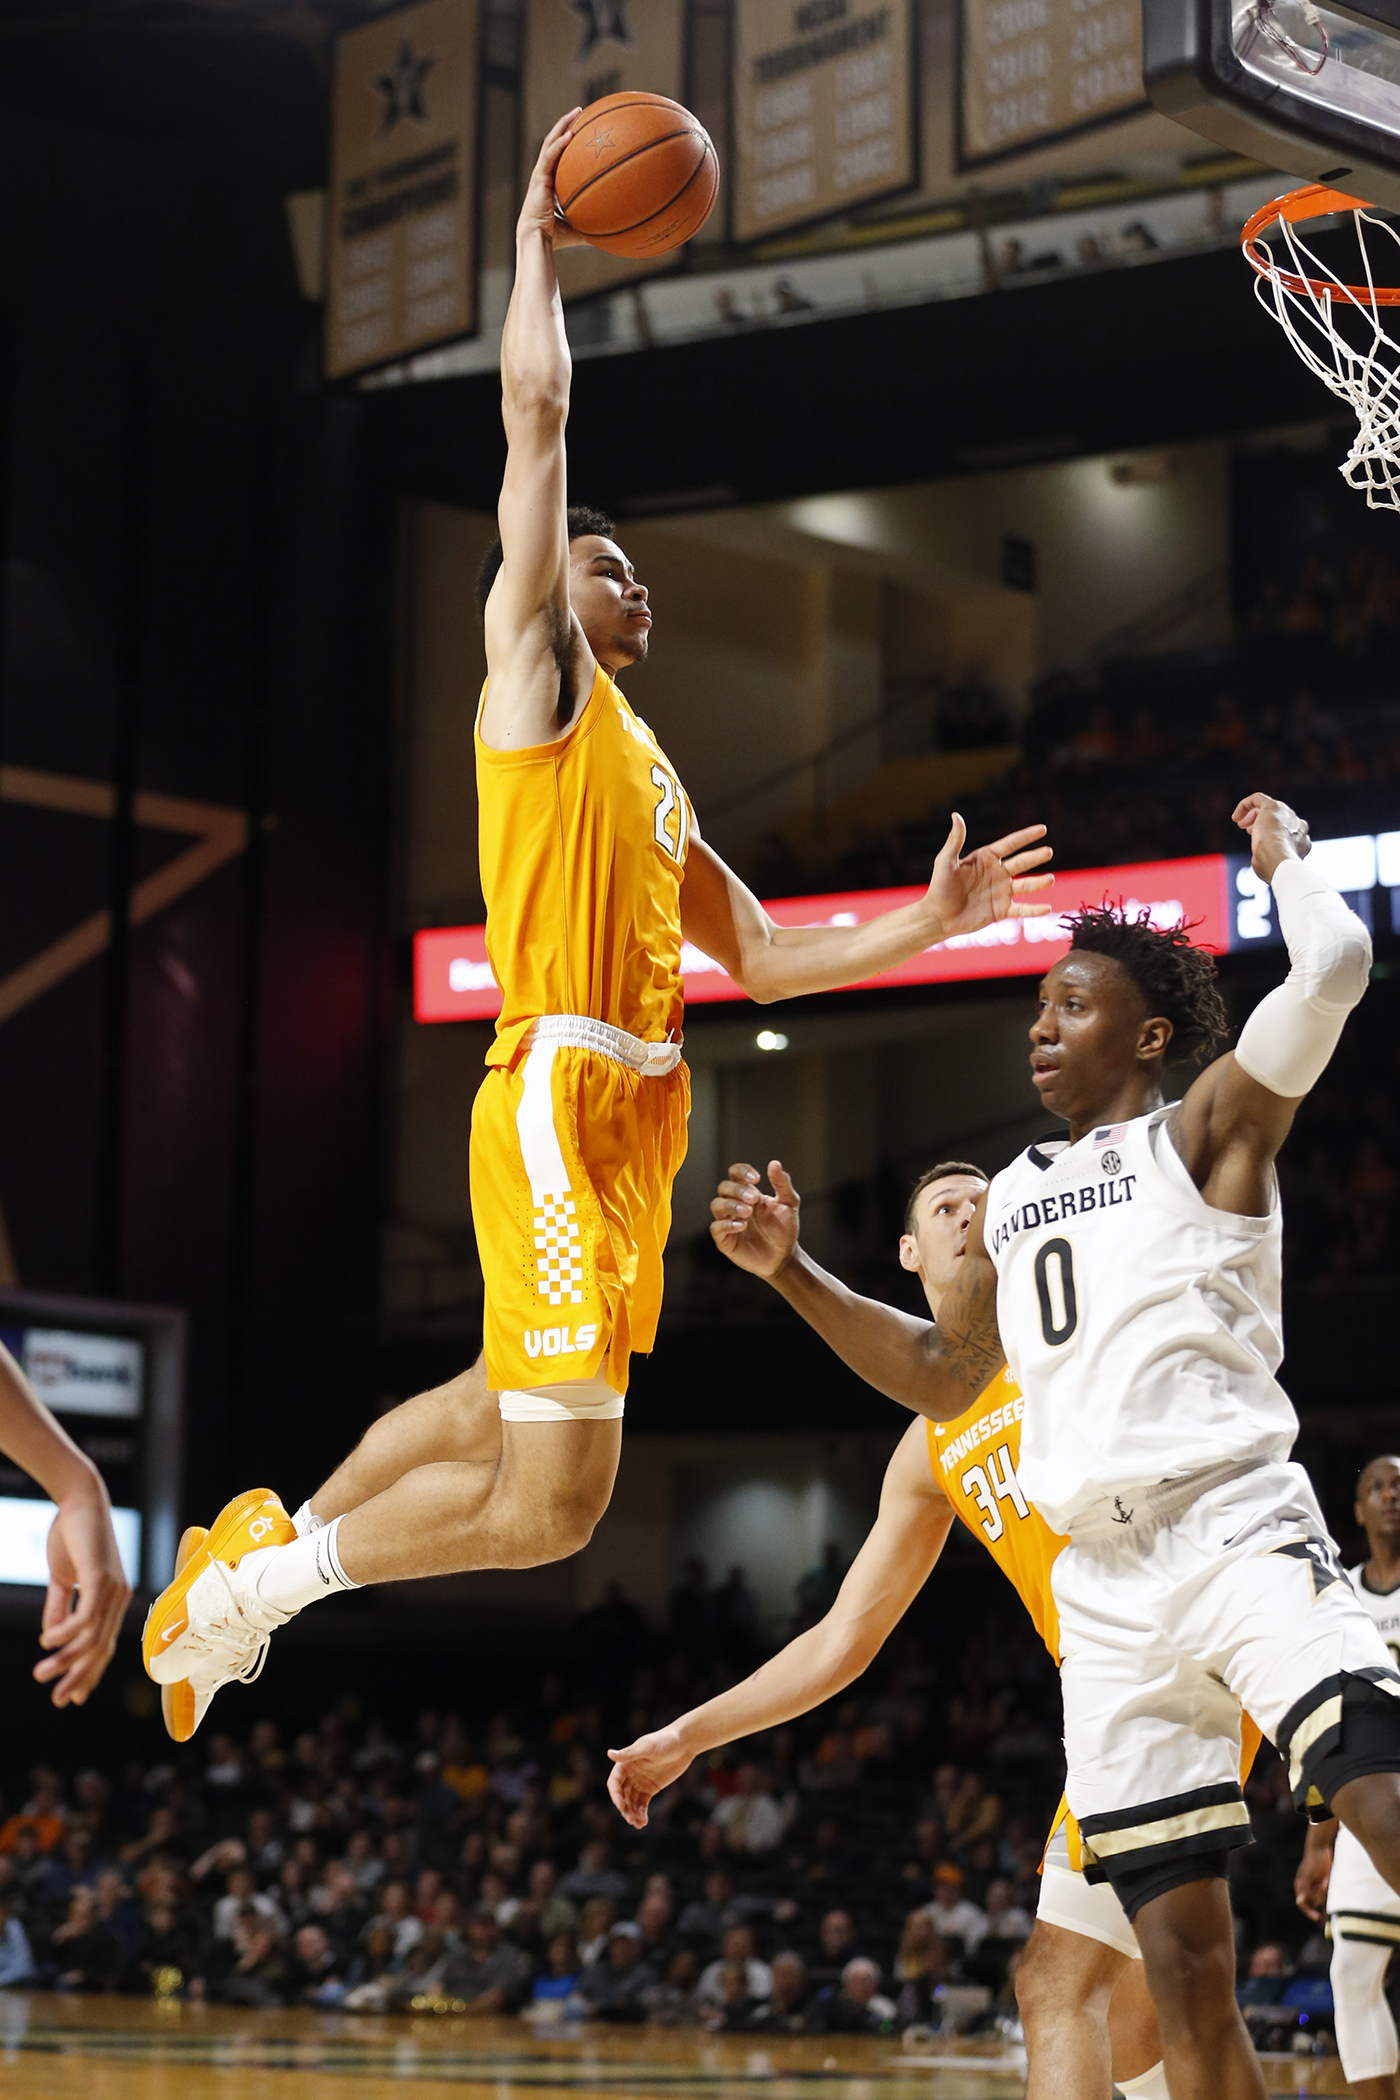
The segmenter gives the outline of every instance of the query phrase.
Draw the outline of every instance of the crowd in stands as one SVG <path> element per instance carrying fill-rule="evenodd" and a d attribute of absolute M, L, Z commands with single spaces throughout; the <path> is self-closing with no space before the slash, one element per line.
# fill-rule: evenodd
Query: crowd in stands
<path fill-rule="evenodd" d="M 1278 1164 L 1285 1226 L 1285 1276 L 1290 1286 L 1324 1293 L 1395 1276 L 1400 1270 L 1400 1055 L 1396 1040 L 1397 986 L 1382 976 L 1353 1017 L 1327 1073 L 1302 1108 Z"/>
<path fill-rule="evenodd" d="M 187 1749 L 153 1736 L 147 1757 L 115 1771 L 5 1773 L 10 1799 L 0 1811 L 0 1986 L 132 1993 L 232 2005 L 519 2016 L 534 2023 L 643 2022 L 754 2034 L 1015 2031 L 1014 1970 L 1036 1913 L 1040 1851 L 1061 1781 L 1057 1676 L 1029 1628 L 1009 1618 L 964 1616 L 944 1648 L 907 1630 L 855 1688 L 806 1720 L 698 1764 L 656 1802 L 644 1833 L 626 1827 L 607 1798 L 605 1744 L 655 1726 L 748 1668 L 762 1649 L 741 1570 L 712 1590 L 694 1563 L 676 1592 L 668 1634 L 655 1633 L 617 1590 L 578 1623 L 569 1646 L 580 1682 L 546 1675 L 531 1696 L 471 1720 L 430 1710 L 385 1726 L 350 1706 L 285 1727 L 233 1693 Z M 1276 1763 L 1253 1782 L 1263 1838 L 1241 1873 L 1241 1953 L 1299 1942 L 1287 1884 L 1302 1841 Z M 834 1553 L 804 1582 L 798 1624 L 824 1610 L 842 1566 Z M 613 1673 L 588 1665 L 608 1643 Z"/>
<path fill-rule="evenodd" d="M 1282 795 L 1306 809 L 1318 834 L 1385 828 L 1400 777 L 1400 564 L 1374 543 L 1332 562 L 1318 552 L 1301 559 L 1292 585 L 1264 580 L 1230 647 L 1112 659 L 1088 677 L 1070 671 L 1045 679 L 1017 728 L 1008 702 L 974 674 L 955 684 L 901 681 L 890 689 L 887 756 L 1018 741 L 1019 759 L 981 794 L 959 797 L 973 837 L 991 837 L 1029 821 L 1048 823 L 1062 869 L 1239 849 L 1229 816 L 1245 784 Z M 752 874 L 763 894 L 895 886 L 923 881 L 947 830 L 949 810 L 941 805 L 885 834 L 844 835 L 828 866 L 795 865 L 777 835 L 766 840 Z"/>

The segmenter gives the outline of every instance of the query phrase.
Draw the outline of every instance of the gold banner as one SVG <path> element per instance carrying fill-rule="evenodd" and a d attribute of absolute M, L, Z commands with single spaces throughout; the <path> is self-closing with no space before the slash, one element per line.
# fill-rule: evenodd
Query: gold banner
<path fill-rule="evenodd" d="M 962 0 L 960 167 L 1040 146 L 1103 120 L 1143 106 L 1140 0 Z"/>
<path fill-rule="evenodd" d="M 906 189 L 916 180 L 916 127 L 913 120 L 913 0 L 742 0 L 735 10 L 733 96 L 735 155 L 733 234 L 741 242 L 772 235 Z"/>
<path fill-rule="evenodd" d="M 421 0 L 419 4 L 346 33 L 336 41 L 328 250 L 325 368 L 328 377 L 342 377 L 473 332 L 476 326 L 476 159 L 478 66 L 478 0 Z"/>
<path fill-rule="evenodd" d="M 685 0 L 527 0 L 525 22 L 523 184 L 546 133 L 567 110 L 624 90 L 640 90 L 685 100 Z M 584 248 L 560 250 L 557 265 L 561 291 L 566 300 L 674 267 L 678 255 L 665 256 L 652 263 Z"/>

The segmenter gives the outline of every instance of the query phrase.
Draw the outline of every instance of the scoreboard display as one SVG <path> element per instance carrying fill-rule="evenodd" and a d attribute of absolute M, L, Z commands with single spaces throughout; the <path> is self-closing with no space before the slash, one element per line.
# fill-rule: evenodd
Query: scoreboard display
<path fill-rule="evenodd" d="M 116 1536 L 127 1578 L 135 1588 L 153 1588 L 167 1579 L 174 1562 L 182 1437 L 185 1316 L 178 1310 L 12 1292 L 0 1292 L 0 1338 L 39 1396 L 101 1473 L 111 1498 Z M 40 1587 L 48 1582 L 45 1541 L 55 1508 L 27 1475 L 0 1457 L 0 1587 Z"/>

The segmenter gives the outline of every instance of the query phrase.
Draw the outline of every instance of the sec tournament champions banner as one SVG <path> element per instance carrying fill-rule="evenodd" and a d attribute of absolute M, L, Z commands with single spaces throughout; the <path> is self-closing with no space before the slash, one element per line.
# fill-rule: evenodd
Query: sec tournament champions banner
<path fill-rule="evenodd" d="M 419 4 L 347 32 L 336 41 L 328 252 L 325 366 L 328 377 L 341 377 L 472 332 L 476 325 L 476 183 L 478 0 L 421 0 Z"/>
<path fill-rule="evenodd" d="M 642 90 L 685 101 L 685 0 L 525 0 L 523 184 L 546 132 L 568 110 L 625 90 Z M 566 300 L 675 266 L 679 255 L 664 256 L 653 264 L 583 248 L 560 251 L 557 263 L 561 290 Z"/>
<path fill-rule="evenodd" d="M 741 0 L 733 15 L 734 176 L 732 226 L 735 239 L 745 241 L 780 233 L 908 188 L 916 180 L 915 67 L 913 0 Z"/>
<path fill-rule="evenodd" d="M 961 29 L 959 164 L 962 169 L 1036 147 L 1144 105 L 1139 0 L 962 0 Z"/>

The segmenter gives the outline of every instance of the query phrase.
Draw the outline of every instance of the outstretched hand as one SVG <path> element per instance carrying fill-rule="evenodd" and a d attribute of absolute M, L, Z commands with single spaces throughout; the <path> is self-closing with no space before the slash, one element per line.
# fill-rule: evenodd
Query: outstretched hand
<path fill-rule="evenodd" d="M 568 143 L 581 108 L 577 106 L 557 121 L 545 137 L 530 177 L 517 225 L 517 237 L 533 232 L 549 240 L 555 248 L 587 244 L 583 236 L 570 227 L 558 209 L 555 191 L 555 177 L 559 161 Z"/>
<path fill-rule="evenodd" d="M 767 1168 L 773 1195 L 763 1193 L 759 1171 L 747 1163 L 733 1164 L 711 1204 L 712 1219 L 711 1234 L 720 1250 L 738 1266 L 756 1275 L 771 1279 L 790 1259 L 798 1244 L 800 1197 L 781 1162 L 773 1159 Z"/>
<path fill-rule="evenodd" d="M 110 1663 L 131 1593 L 119 1556 L 106 1494 L 99 1486 L 94 1492 L 78 1494 L 60 1504 L 47 1539 L 49 1581 L 42 1616 L 40 1646 L 48 1652 L 32 1671 L 36 1681 L 53 1683 L 53 1705 L 84 1704 Z"/>
<path fill-rule="evenodd" d="M 622 1750 L 609 1750 L 607 1754 L 613 1762 L 608 1781 L 608 1792 L 619 1812 L 631 1826 L 639 1830 L 647 1826 L 650 1803 L 654 1797 L 680 1777 L 692 1762 L 691 1754 L 684 1750 L 673 1726 L 642 1736 Z"/>
<path fill-rule="evenodd" d="M 1044 824 L 1024 827 L 964 856 L 967 831 L 963 818 L 954 812 L 948 838 L 935 861 L 926 897 L 940 924 L 942 938 L 971 933 L 1002 919 L 1044 916 L 1053 908 L 1048 902 L 1027 902 L 1032 894 L 1052 887 L 1054 875 L 1030 873 L 1052 858 L 1053 848 L 1036 843 L 1046 836 Z"/>
<path fill-rule="evenodd" d="M 1285 858 L 1305 858 L 1312 847 L 1308 826 L 1287 804 L 1262 792 L 1256 792 L 1244 798 L 1233 811 L 1233 822 L 1250 836 L 1252 865 L 1255 873 L 1267 882 L 1271 882 L 1278 867 Z"/>

